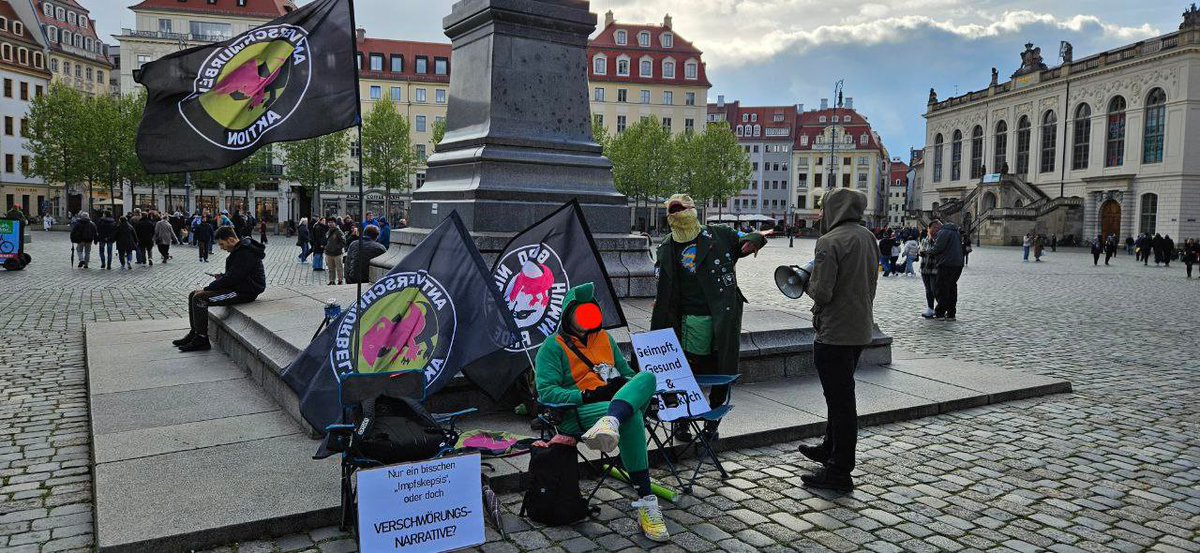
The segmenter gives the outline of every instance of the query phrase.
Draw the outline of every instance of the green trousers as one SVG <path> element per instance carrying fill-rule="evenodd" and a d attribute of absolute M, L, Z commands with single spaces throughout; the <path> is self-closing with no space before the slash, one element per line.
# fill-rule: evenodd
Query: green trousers
<path fill-rule="evenodd" d="M 629 380 L 615 395 L 613 400 L 621 400 L 633 407 L 635 413 L 619 427 L 619 447 L 622 464 L 627 471 L 636 472 L 648 469 L 647 445 L 644 424 L 644 414 L 657 388 L 655 375 L 642 371 Z M 562 425 L 562 430 L 567 433 L 578 435 L 586 431 L 600 418 L 607 414 L 609 402 L 599 402 L 581 405 L 577 410 L 578 418 L 568 415 Z"/>

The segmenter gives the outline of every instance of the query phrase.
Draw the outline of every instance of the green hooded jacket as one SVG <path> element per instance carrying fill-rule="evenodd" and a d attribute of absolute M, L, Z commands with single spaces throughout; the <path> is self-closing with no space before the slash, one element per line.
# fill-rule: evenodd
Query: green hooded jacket
<path fill-rule="evenodd" d="M 576 355 L 565 347 L 554 337 L 549 337 L 542 345 L 537 355 L 535 365 L 535 382 L 539 400 L 546 403 L 583 405 L 583 399 L 578 377 L 583 375 L 572 370 L 573 360 L 578 368 L 581 362 Z M 575 308 L 580 304 L 594 302 L 594 284 L 585 283 L 568 291 L 563 300 L 563 312 L 557 335 L 565 341 L 571 341 L 595 363 L 601 363 L 609 360 L 587 354 L 591 350 L 603 350 L 601 341 L 607 341 L 612 353 L 612 364 L 623 377 L 632 378 L 635 374 L 616 343 L 607 332 L 602 329 L 587 335 L 586 343 L 570 335 L 566 330 Z"/>

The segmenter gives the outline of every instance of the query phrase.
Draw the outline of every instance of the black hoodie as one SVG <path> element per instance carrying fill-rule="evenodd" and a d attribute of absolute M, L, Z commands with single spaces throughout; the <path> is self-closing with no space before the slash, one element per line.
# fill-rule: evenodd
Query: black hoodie
<path fill-rule="evenodd" d="M 243 238 L 226 259 L 225 273 L 206 286 L 205 290 L 213 291 L 218 290 L 226 290 L 233 291 L 246 296 L 256 297 L 264 291 L 266 287 L 265 272 L 263 262 L 265 255 L 265 246 L 250 238 Z"/>

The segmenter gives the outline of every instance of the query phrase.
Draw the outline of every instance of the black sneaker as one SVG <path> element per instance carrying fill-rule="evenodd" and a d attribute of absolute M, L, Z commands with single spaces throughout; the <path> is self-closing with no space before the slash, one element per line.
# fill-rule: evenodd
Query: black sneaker
<path fill-rule="evenodd" d="M 852 478 L 848 474 L 844 475 L 835 473 L 826 468 L 816 469 L 812 474 L 806 474 L 801 476 L 801 480 L 806 487 L 812 488 L 833 490 L 843 492 L 848 492 L 853 490 L 854 486 Z"/>
<path fill-rule="evenodd" d="M 797 449 L 803 456 L 815 462 L 823 465 L 828 462 L 828 453 L 822 446 L 813 446 L 801 444 Z"/>
<path fill-rule="evenodd" d="M 206 351 L 211 349 L 211 343 L 207 337 L 197 336 L 186 344 L 178 347 L 181 352 Z"/>
<path fill-rule="evenodd" d="M 180 347 L 192 341 L 196 337 L 194 331 L 189 331 L 185 337 L 172 341 L 173 345 Z"/>
<path fill-rule="evenodd" d="M 949 315 L 945 317 L 946 322 L 947 321 L 955 321 L 956 319 L 956 317 L 952 315 Z"/>

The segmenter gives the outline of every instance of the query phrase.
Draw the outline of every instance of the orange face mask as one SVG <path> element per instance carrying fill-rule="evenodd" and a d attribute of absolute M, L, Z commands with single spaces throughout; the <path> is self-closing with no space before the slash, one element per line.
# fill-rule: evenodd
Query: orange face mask
<path fill-rule="evenodd" d="M 599 307 L 593 303 L 586 303 L 578 306 L 573 312 L 573 317 L 576 327 L 585 332 L 590 332 L 599 329 L 602 323 L 603 316 Z"/>

